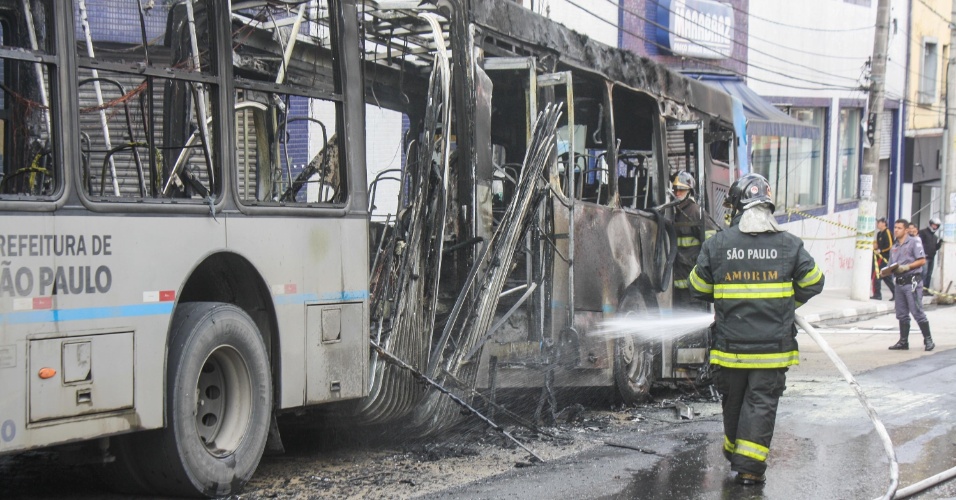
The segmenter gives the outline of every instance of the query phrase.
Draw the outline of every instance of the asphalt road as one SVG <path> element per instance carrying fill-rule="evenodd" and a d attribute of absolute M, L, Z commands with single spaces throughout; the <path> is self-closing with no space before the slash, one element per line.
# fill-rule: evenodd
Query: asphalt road
<path fill-rule="evenodd" d="M 534 468 L 519 469 L 423 497 L 428 498 L 570 498 L 725 499 L 752 498 L 783 499 L 864 499 L 881 497 L 890 485 L 890 463 L 870 420 L 852 389 L 809 337 L 801 333 L 801 365 L 788 373 L 788 388 L 781 401 L 765 486 L 743 487 L 732 482 L 733 474 L 721 453 L 722 430 L 719 418 L 706 418 L 710 414 L 719 415 L 719 407 L 702 408 L 702 417 L 653 434 L 621 432 L 614 440 L 645 452 L 613 446 L 596 447 L 583 453 Z M 956 307 L 928 311 L 938 348 L 929 354 L 922 349 L 920 333 L 911 336 L 911 350 L 902 352 L 885 349 L 897 340 L 897 320 L 891 315 L 849 325 L 823 328 L 821 334 L 845 360 L 890 433 L 899 465 L 901 488 L 956 466 L 956 397 L 952 389 L 956 382 Z M 911 498 L 954 498 L 956 482 L 951 481 Z"/>
<path fill-rule="evenodd" d="M 737 485 L 721 452 L 722 432 L 719 403 L 698 400 L 690 403 L 697 414 L 692 420 L 679 421 L 674 410 L 655 405 L 622 409 L 597 408 L 584 412 L 583 420 L 556 429 L 559 434 L 573 438 L 553 442 L 531 439 L 527 443 L 548 460 L 543 464 L 528 466 L 527 454 L 484 431 L 436 445 L 329 446 L 329 430 L 289 430 L 286 455 L 265 457 L 256 474 L 238 498 L 250 499 L 345 498 L 507 498 L 788 499 L 865 499 L 881 497 L 889 486 L 889 462 L 865 411 L 838 371 L 806 334 L 800 334 L 801 364 L 788 373 L 788 388 L 781 401 L 776 435 L 771 447 L 767 485 L 747 488 Z M 912 334 L 910 351 L 887 351 L 897 338 L 897 321 L 890 315 L 851 324 L 820 327 L 820 333 L 848 365 L 890 432 L 899 465 L 901 487 L 956 466 L 956 394 L 956 306 L 928 311 L 938 349 L 925 353 L 918 333 Z M 0 498 L 130 498 L 114 494 L 85 467 L 73 465 L 56 450 L 0 458 Z M 955 480 L 925 492 L 913 498 L 956 498 Z"/>

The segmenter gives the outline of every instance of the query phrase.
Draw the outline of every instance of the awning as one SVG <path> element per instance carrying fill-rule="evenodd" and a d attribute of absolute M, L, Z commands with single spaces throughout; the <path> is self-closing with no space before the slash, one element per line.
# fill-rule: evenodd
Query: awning
<path fill-rule="evenodd" d="M 819 138 L 821 132 L 818 127 L 797 120 L 783 112 L 749 88 L 741 79 L 735 76 L 710 74 L 685 74 L 688 78 L 693 78 L 720 89 L 737 98 L 742 102 L 747 120 L 747 135 L 770 136 L 780 136 L 811 139 Z"/>

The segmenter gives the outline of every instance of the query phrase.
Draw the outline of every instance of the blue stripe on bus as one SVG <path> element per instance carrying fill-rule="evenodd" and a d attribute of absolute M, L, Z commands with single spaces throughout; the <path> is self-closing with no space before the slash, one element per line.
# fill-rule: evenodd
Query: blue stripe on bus
<path fill-rule="evenodd" d="M 156 303 L 103 307 L 22 311 L 6 313 L 0 313 L 0 324 L 22 324 L 90 320 L 123 317 L 133 317 L 159 315 L 168 315 L 173 311 L 174 302 Z M 323 302 L 365 300 L 368 296 L 368 290 L 359 290 L 317 294 L 312 293 L 275 296 L 276 305 L 303 304 L 307 302 Z"/>
<path fill-rule="evenodd" d="M 348 291 L 325 293 L 319 294 L 311 293 L 280 295 L 274 297 L 274 301 L 276 305 L 288 305 L 301 304 L 311 302 L 336 302 L 362 300 L 368 298 L 368 290 L 359 290 L 357 291 Z"/>
<path fill-rule="evenodd" d="M 70 309 L 61 309 L 26 311 L 0 314 L 0 322 L 7 324 L 18 324 L 88 320 L 121 317 L 132 317 L 170 314 L 173 309 L 173 302 L 156 303 L 105 307 L 101 307 Z"/>

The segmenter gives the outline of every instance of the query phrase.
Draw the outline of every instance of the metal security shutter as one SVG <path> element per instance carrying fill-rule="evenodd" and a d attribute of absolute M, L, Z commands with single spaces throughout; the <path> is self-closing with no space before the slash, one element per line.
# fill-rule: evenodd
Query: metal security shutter
<path fill-rule="evenodd" d="M 891 155 L 893 139 L 893 110 L 889 110 L 881 114 L 881 122 L 880 159 L 889 159 Z"/>

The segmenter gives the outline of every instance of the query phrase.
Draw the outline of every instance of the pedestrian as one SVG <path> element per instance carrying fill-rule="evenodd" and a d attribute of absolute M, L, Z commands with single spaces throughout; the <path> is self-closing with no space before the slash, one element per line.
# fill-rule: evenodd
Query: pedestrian
<path fill-rule="evenodd" d="M 895 297 L 895 310 L 900 329 L 900 337 L 897 343 L 889 347 L 890 350 L 909 350 L 908 338 L 910 327 L 910 315 L 915 319 L 923 335 L 925 351 L 932 351 L 935 347 L 930 330 L 930 325 L 922 307 L 922 273 L 920 269 L 926 261 L 922 244 L 919 238 L 909 236 L 907 229 L 909 222 L 904 219 L 898 219 L 894 225 L 894 234 L 896 238 L 891 253 L 889 266 L 881 270 L 881 275 L 895 275 L 896 292 Z"/>
<path fill-rule="evenodd" d="M 908 223 L 906 227 L 907 236 L 914 237 L 918 236 L 918 232 L 919 232 L 917 225 L 913 223 Z"/>
<path fill-rule="evenodd" d="M 924 252 L 926 257 L 926 264 L 922 267 L 923 271 L 923 286 L 929 288 L 931 285 L 932 274 L 935 266 L 935 257 L 941 246 L 941 240 L 938 233 L 941 223 L 940 219 L 934 217 L 929 220 L 928 226 L 918 233 L 923 245 Z"/>
<path fill-rule="evenodd" d="M 716 232 L 716 226 L 709 217 L 694 197 L 696 184 L 694 177 L 688 171 L 679 171 L 672 180 L 672 189 L 678 202 L 675 208 L 674 222 L 677 239 L 677 254 L 673 268 L 674 282 L 674 289 L 673 300 L 675 306 L 687 309 L 698 309 L 709 311 L 709 304 L 691 297 L 688 287 L 688 277 L 696 262 L 700 251 L 702 242 Z"/>
<path fill-rule="evenodd" d="M 705 242 L 690 277 L 692 295 L 715 303 L 715 319 L 709 363 L 715 368 L 714 380 L 722 400 L 724 433 L 723 452 L 730 462 L 738 483 L 748 485 L 763 484 L 779 399 L 784 391 L 788 367 L 800 363 L 793 310 L 823 290 L 824 276 L 798 237 L 791 235 L 778 226 L 773 215 L 774 207 L 768 181 L 758 174 L 747 174 L 734 183 L 729 192 L 726 203 L 732 211 L 731 226 Z"/>
<path fill-rule="evenodd" d="M 895 294 L 895 287 L 891 276 L 881 278 L 878 270 L 888 265 L 890 253 L 893 243 L 892 233 L 887 226 L 887 220 L 881 217 L 877 222 L 877 232 L 876 239 L 874 243 L 874 252 L 876 264 L 876 271 L 873 275 L 873 295 L 871 298 L 875 300 L 882 300 L 881 287 L 881 280 L 885 283 L 891 292 L 891 296 L 890 300 L 894 300 Z"/>

